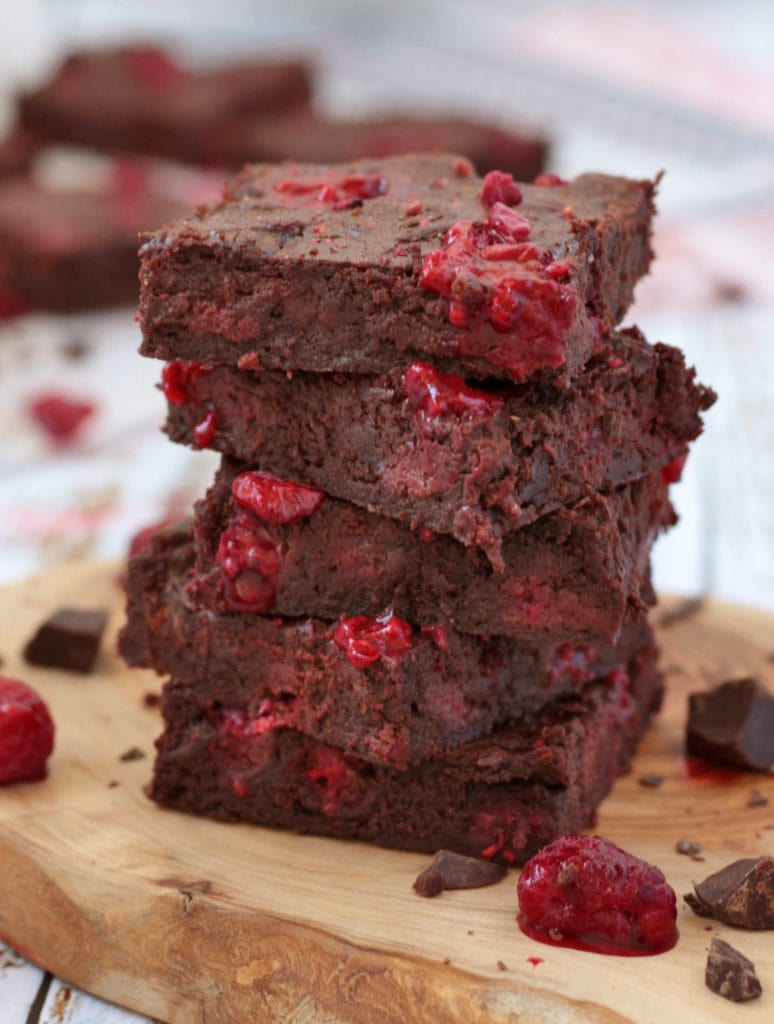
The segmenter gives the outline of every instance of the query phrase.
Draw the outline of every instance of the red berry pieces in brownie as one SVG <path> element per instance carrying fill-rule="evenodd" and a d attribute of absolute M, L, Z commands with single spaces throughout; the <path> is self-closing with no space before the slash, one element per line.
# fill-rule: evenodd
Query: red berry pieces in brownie
<path fill-rule="evenodd" d="M 527 935 L 545 943 L 616 955 L 652 955 L 670 950 L 677 941 L 675 894 L 659 869 L 625 852 L 607 840 L 597 836 L 567 835 L 557 840 L 538 853 L 525 865 L 518 883 L 519 925 Z"/>
<path fill-rule="evenodd" d="M 162 391 L 168 402 L 173 405 L 180 406 L 195 401 L 192 391 L 192 386 L 197 377 L 204 373 L 210 372 L 198 362 L 189 362 L 181 360 L 175 360 L 165 365 L 162 371 Z"/>
<path fill-rule="evenodd" d="M 401 378 L 401 385 L 413 407 L 428 418 L 442 418 L 450 416 L 465 417 L 472 420 L 493 416 L 503 405 L 502 399 L 485 391 L 468 386 L 460 375 L 442 373 L 427 363 L 415 362 L 409 366 Z"/>
<path fill-rule="evenodd" d="M 54 735 L 54 725 L 50 714 L 45 704 L 38 694 L 23 682 L 0 676 L 0 784 L 21 781 L 38 781 L 46 776 L 46 762 L 53 749 Z"/>
<path fill-rule="evenodd" d="M 386 193 L 388 186 L 387 178 L 377 175 L 351 174 L 338 176 L 327 173 L 317 177 L 290 177 L 274 183 L 274 190 L 282 195 L 288 206 L 305 206 L 319 204 L 335 210 L 345 210 L 360 206 L 364 200 L 375 198 Z"/>
<path fill-rule="evenodd" d="M 209 409 L 198 423 L 193 427 L 193 442 L 197 448 L 209 448 L 212 444 L 217 428 L 217 415 L 214 409 Z"/>
<path fill-rule="evenodd" d="M 363 615 L 342 619 L 334 630 L 333 639 L 337 646 L 344 650 L 348 659 L 356 668 L 365 669 L 381 658 L 396 659 L 406 654 L 413 646 L 411 624 L 390 613 L 386 613 L 376 619 Z"/>
<path fill-rule="evenodd" d="M 539 187 L 554 187 L 566 185 L 569 183 L 568 182 L 555 173 L 542 173 L 537 175 L 532 184 Z"/>
<path fill-rule="evenodd" d="M 53 440 L 62 443 L 72 440 L 79 431 L 84 421 L 94 414 L 96 408 L 94 404 L 71 399 L 64 395 L 52 392 L 43 394 L 32 400 L 29 405 L 29 413 Z"/>
<path fill-rule="evenodd" d="M 663 467 L 661 473 L 663 482 L 668 485 L 679 482 L 682 476 L 682 472 L 688 455 L 684 455 L 671 461 Z"/>
<path fill-rule="evenodd" d="M 150 46 L 146 47 L 134 47 L 126 51 L 126 60 L 135 78 L 144 84 L 157 89 L 166 89 L 182 82 L 186 76 L 185 71 L 174 61 L 170 55 L 160 48 Z"/>
<path fill-rule="evenodd" d="M 263 613 L 269 611 L 274 604 L 276 593 L 276 581 L 281 565 L 280 555 L 270 534 L 249 512 L 241 511 L 234 516 L 221 534 L 216 556 L 224 581 L 224 595 L 229 607 L 239 611 Z"/>
<path fill-rule="evenodd" d="M 325 499 L 324 493 L 316 488 L 293 481 L 283 480 L 269 473 L 254 471 L 248 471 L 237 476 L 233 481 L 232 490 L 233 497 L 241 507 L 251 512 L 262 521 L 271 524 L 285 524 L 297 521 L 309 516 L 319 509 Z"/>
<path fill-rule="evenodd" d="M 481 204 L 490 208 L 496 203 L 501 203 L 511 207 L 517 205 L 523 200 L 521 191 L 514 181 L 512 176 L 501 171 L 494 170 L 488 173 L 484 179 L 480 197 Z"/>

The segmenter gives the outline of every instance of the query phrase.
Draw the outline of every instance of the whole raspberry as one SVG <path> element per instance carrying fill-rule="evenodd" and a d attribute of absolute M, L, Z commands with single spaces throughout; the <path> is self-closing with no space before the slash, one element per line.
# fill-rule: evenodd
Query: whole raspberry
<path fill-rule="evenodd" d="M 607 840 L 597 836 L 567 835 L 555 841 L 535 855 L 524 867 L 518 883 L 519 925 L 528 936 L 547 943 L 618 955 L 649 955 L 670 950 L 677 941 L 675 894 L 659 869 L 622 850 Z"/>
<path fill-rule="evenodd" d="M 36 781 L 46 777 L 46 761 L 53 749 L 54 725 L 47 707 L 38 694 L 23 682 L 0 676 L 0 784 L 21 781 Z"/>

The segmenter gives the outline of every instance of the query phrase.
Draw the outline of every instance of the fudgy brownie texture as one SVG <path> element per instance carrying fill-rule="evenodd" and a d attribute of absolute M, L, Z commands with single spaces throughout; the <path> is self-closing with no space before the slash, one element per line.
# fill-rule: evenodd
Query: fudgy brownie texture
<path fill-rule="evenodd" d="M 250 465 L 289 478 L 303 479 L 329 494 L 421 528 L 452 535 L 466 546 L 475 543 L 497 560 L 503 538 L 552 510 L 637 478 L 686 454 L 688 445 L 702 430 L 700 414 L 715 400 L 712 392 L 697 383 L 680 350 L 664 345 L 649 346 L 635 329 L 615 338 L 616 355 L 607 350 L 594 357 L 569 391 L 546 385 L 494 385 L 476 389 L 421 362 L 380 376 L 240 371 L 220 365 L 207 370 L 199 364 L 173 363 L 163 371 L 169 405 L 165 430 L 173 441 L 197 446 L 199 424 L 215 415 L 209 446 Z"/>
<path fill-rule="evenodd" d="M 255 728 L 243 709 L 202 700 L 184 683 L 174 680 L 165 685 L 162 704 L 166 727 L 157 744 L 157 756 L 149 795 L 161 805 L 225 820 L 247 821 L 304 832 L 363 839 L 385 846 L 433 852 L 440 848 L 511 864 L 523 864 L 536 850 L 563 833 L 585 828 L 619 773 L 627 769 L 633 748 L 661 698 L 662 687 L 652 646 L 635 653 L 627 670 L 587 687 L 576 697 L 554 703 L 530 724 L 513 724 L 443 755 L 400 770 L 372 764 L 289 728 Z"/>
<path fill-rule="evenodd" d="M 256 733 L 287 726 L 372 762 L 401 767 L 454 748 L 513 718 L 531 719 L 545 704 L 573 693 L 588 682 L 624 667 L 637 649 L 650 644 L 652 637 L 644 618 L 624 626 L 617 644 L 574 645 L 550 640 L 523 642 L 495 636 L 473 637 L 450 630 L 411 631 L 411 644 L 399 657 L 381 656 L 359 669 L 333 638 L 338 624 L 317 619 L 290 619 L 244 614 L 218 614 L 194 607 L 186 590 L 195 555 L 188 530 L 172 528 L 156 535 L 148 547 L 130 561 L 127 586 L 127 620 L 120 636 L 120 651 L 128 663 L 184 678 L 194 701 L 242 709 Z"/>
<path fill-rule="evenodd" d="M 451 537 L 411 530 L 403 524 L 310 489 L 320 507 L 290 521 L 264 515 L 255 488 L 285 489 L 287 482 L 248 471 L 244 465 L 225 460 L 207 496 L 195 505 L 194 535 L 198 554 L 196 574 L 189 587 L 192 599 L 202 608 L 336 619 L 361 615 L 376 617 L 391 613 L 421 627 L 441 626 L 476 635 L 502 635 L 525 638 L 542 635 L 574 642 L 615 639 L 625 619 L 642 612 L 649 594 L 648 571 L 650 549 L 657 533 L 675 520 L 666 487 L 658 472 L 605 496 L 594 495 L 569 508 L 559 510 L 514 533 L 502 545 L 503 566 L 494 569 L 479 548 L 466 548 Z"/>
<path fill-rule="evenodd" d="M 546 140 L 519 128 L 503 128 L 458 117 L 419 117 L 396 113 L 374 116 L 361 120 L 326 119 L 307 109 L 272 117 L 248 118 L 228 124 L 214 134 L 212 141 L 212 162 L 238 167 L 245 163 L 291 160 L 303 163 L 339 163 L 368 156 L 377 158 L 419 152 L 454 152 L 467 156 L 481 175 L 497 168 L 521 180 L 530 181 L 543 170 L 548 148 Z"/>
<path fill-rule="evenodd" d="M 516 186 L 505 174 L 476 178 L 468 161 L 449 155 L 421 155 L 326 166 L 288 164 L 248 166 L 225 190 L 223 200 L 144 238 L 142 248 L 140 316 L 143 355 L 253 368 L 380 373 L 428 358 L 440 369 L 478 378 L 491 376 L 520 380 L 542 371 L 564 382 L 580 370 L 608 330 L 621 319 L 631 300 L 635 282 L 649 268 L 653 183 L 590 174 L 554 187 Z"/>
<path fill-rule="evenodd" d="M 20 308 L 37 308 L 63 312 L 136 302 L 138 265 L 137 236 L 139 231 L 178 215 L 182 209 L 181 204 L 146 191 L 133 191 L 129 194 L 108 190 L 101 192 L 47 190 L 27 179 L 16 178 L 0 184 L 0 290 L 7 296 L 14 296 Z"/>
<path fill-rule="evenodd" d="M 307 104 L 310 92 L 310 69 L 303 60 L 272 60 L 233 64 L 203 71 L 183 66 L 174 56 L 158 47 L 137 44 L 113 49 L 77 52 L 66 58 L 47 83 L 18 97 L 20 124 L 45 140 L 77 144 L 114 152 L 147 154 L 194 162 L 211 162 L 211 137 L 234 117 L 293 109 Z"/>

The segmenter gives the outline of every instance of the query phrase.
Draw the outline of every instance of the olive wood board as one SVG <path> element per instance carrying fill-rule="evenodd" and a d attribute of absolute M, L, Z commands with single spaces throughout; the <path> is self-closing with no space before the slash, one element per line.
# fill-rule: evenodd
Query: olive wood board
<path fill-rule="evenodd" d="M 144 795 L 161 716 L 144 698 L 160 686 L 152 672 L 126 669 L 113 651 L 123 609 L 116 565 L 75 563 L 0 592 L 0 650 L 4 674 L 25 680 L 44 696 L 57 723 L 56 746 L 46 781 L 0 787 L 0 935 L 31 960 L 67 981 L 108 1000 L 172 1024 L 235 1024 L 283 1021 L 312 1024 L 409 1024 L 414 1021 L 495 1024 L 654 1024 L 659 1021 L 764 1023 L 774 1019 L 774 937 L 771 932 L 745 932 L 696 917 L 680 898 L 697 881 L 736 858 L 774 854 L 774 780 L 769 774 L 691 772 L 682 752 L 687 693 L 747 673 L 774 683 L 774 618 L 764 613 L 707 601 L 659 632 L 670 692 L 664 708 L 642 744 L 631 773 L 619 780 L 601 808 L 595 831 L 662 868 L 678 896 L 679 942 L 671 952 L 653 957 L 606 956 L 539 944 L 522 935 L 516 923 L 516 870 L 495 886 L 420 899 L 411 884 L 430 858 L 348 842 L 205 820 L 158 808 Z M 96 670 L 88 676 L 27 666 L 20 655 L 25 642 L 47 615 L 60 606 L 111 608 L 114 612 Z M 739 1007 L 708 991 L 703 983 L 706 954 L 712 935 L 719 935 L 753 960 L 764 990 L 761 998 Z M 701 863 L 675 851 L 680 838 L 702 844 Z M 638 781 L 649 772 L 663 776 L 662 785 L 648 789 Z M 751 788 L 769 798 L 768 806 L 748 806 Z M 134 747 L 146 756 L 123 762 L 119 756 Z"/>

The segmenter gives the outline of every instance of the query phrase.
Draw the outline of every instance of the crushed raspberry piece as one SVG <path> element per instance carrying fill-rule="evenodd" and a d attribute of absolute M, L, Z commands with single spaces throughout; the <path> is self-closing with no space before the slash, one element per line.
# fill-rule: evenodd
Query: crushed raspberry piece
<path fill-rule="evenodd" d="M 247 612 L 264 613 L 270 610 L 274 603 L 276 594 L 276 582 L 281 566 L 281 557 L 270 534 L 249 512 L 239 511 L 230 521 L 221 535 L 215 558 L 223 579 L 225 600 L 231 609 Z"/>
<path fill-rule="evenodd" d="M 471 162 L 465 158 L 458 157 L 453 160 L 452 165 L 452 170 L 455 176 L 467 178 L 472 176 L 474 172 L 474 168 Z"/>
<path fill-rule="evenodd" d="M 413 645 L 411 624 L 390 613 L 386 613 L 380 617 L 372 618 L 362 615 L 349 618 L 343 618 L 334 630 L 333 637 L 335 644 L 344 651 L 350 663 L 359 669 L 365 669 L 381 658 L 397 659 L 409 652 Z"/>
<path fill-rule="evenodd" d="M 661 474 L 662 480 L 665 485 L 680 482 L 684 466 L 687 459 L 687 454 L 671 461 L 662 467 Z"/>
<path fill-rule="evenodd" d="M 588 668 L 594 653 L 587 647 L 573 645 L 566 642 L 558 648 L 552 659 L 548 669 L 548 680 L 552 686 L 570 679 L 575 686 L 579 687 L 593 678 L 593 672 Z"/>
<path fill-rule="evenodd" d="M 421 634 L 429 636 L 439 649 L 444 652 L 448 652 L 448 635 L 443 626 L 423 626 L 421 629 Z"/>
<path fill-rule="evenodd" d="M 324 814 L 334 812 L 341 804 L 352 803 L 360 796 L 362 787 L 361 780 L 357 770 L 358 762 L 356 758 L 346 755 L 332 748 L 319 747 L 311 754 L 310 765 L 305 774 L 307 778 L 316 783 L 323 799 L 321 809 Z"/>
<path fill-rule="evenodd" d="M 194 385 L 197 377 L 211 372 L 198 362 L 186 362 L 181 359 L 165 364 L 162 370 L 162 390 L 165 397 L 170 404 L 178 406 L 196 401 L 194 394 Z"/>
<path fill-rule="evenodd" d="M 0 784 L 22 781 L 37 781 L 46 777 L 47 771 L 46 762 L 53 749 L 54 739 L 54 724 L 47 706 L 36 692 L 23 682 L 0 675 Z"/>
<path fill-rule="evenodd" d="M 520 204 L 522 197 L 522 193 L 511 175 L 501 171 L 495 170 L 488 173 L 485 177 L 480 195 L 480 202 L 487 207 L 492 207 L 497 203 L 510 207 Z"/>
<path fill-rule="evenodd" d="M 316 178 L 302 177 L 293 177 L 280 180 L 274 184 L 274 190 L 282 194 L 287 204 L 293 206 L 303 206 L 321 204 L 335 210 L 346 210 L 361 205 L 364 200 L 372 199 L 385 194 L 388 188 L 388 180 L 382 176 L 352 174 L 338 177 L 328 172 Z"/>
<path fill-rule="evenodd" d="M 555 173 L 541 173 L 533 180 L 533 185 L 540 187 L 554 187 L 568 184 L 568 182 Z"/>
<path fill-rule="evenodd" d="M 237 503 L 243 508 L 250 511 L 262 521 L 271 524 L 285 524 L 297 521 L 310 516 L 320 508 L 325 499 L 325 494 L 316 488 L 293 481 L 283 480 L 271 474 L 257 471 L 248 471 L 236 477 L 232 484 L 232 494 Z"/>
<path fill-rule="evenodd" d="M 519 926 L 529 936 L 545 943 L 617 955 L 652 955 L 670 950 L 677 941 L 675 894 L 659 869 L 625 852 L 607 840 L 597 836 L 568 835 L 557 840 L 535 855 L 524 867 L 518 884 Z"/>
<path fill-rule="evenodd" d="M 192 431 L 194 444 L 199 448 L 210 448 L 217 428 L 217 415 L 215 409 L 210 409 L 200 421 L 194 426 Z"/>
<path fill-rule="evenodd" d="M 30 402 L 28 408 L 30 414 L 55 442 L 65 443 L 73 439 L 87 419 L 95 413 L 96 408 L 94 404 L 71 399 L 61 394 L 51 392 L 41 395 Z"/>
<path fill-rule="evenodd" d="M 404 209 L 405 216 L 415 216 L 420 214 L 423 208 L 422 203 L 418 200 L 413 200 L 406 205 Z"/>
<path fill-rule="evenodd" d="M 465 417 L 469 419 L 479 419 L 494 416 L 504 403 L 501 398 L 470 386 L 458 375 L 442 373 L 429 364 L 419 361 L 410 365 L 401 377 L 401 385 L 413 408 L 430 418 L 441 418 L 451 416 Z"/>
<path fill-rule="evenodd" d="M 553 367 L 562 365 L 565 358 L 565 338 L 574 320 L 578 301 L 576 288 L 552 278 L 545 268 L 555 262 L 549 251 L 517 239 L 526 237 L 530 225 L 520 214 L 497 202 L 490 211 L 488 223 L 459 221 L 447 231 L 443 248 L 426 254 L 422 263 L 421 279 L 423 286 L 449 299 L 447 316 L 451 324 L 465 331 L 460 340 L 460 352 L 485 353 L 490 363 L 507 368 L 514 379 L 520 379 L 539 366 Z M 496 335 L 510 335 L 518 331 L 518 347 L 506 338 L 499 342 Z"/>
<path fill-rule="evenodd" d="M 171 87 L 180 83 L 186 79 L 186 74 L 168 53 L 156 47 L 138 47 L 133 49 L 127 54 L 127 58 L 131 72 L 137 80 L 153 87 L 162 89 Z"/>

